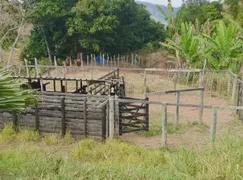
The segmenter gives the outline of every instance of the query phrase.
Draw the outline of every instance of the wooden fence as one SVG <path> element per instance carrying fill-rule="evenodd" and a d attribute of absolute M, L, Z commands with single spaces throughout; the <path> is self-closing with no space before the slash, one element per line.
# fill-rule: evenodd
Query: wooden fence
<path fill-rule="evenodd" d="M 199 122 L 202 123 L 203 113 L 204 97 L 204 88 L 192 88 L 190 89 L 185 89 L 175 90 L 163 91 L 147 93 L 145 94 L 147 98 L 148 97 L 153 95 L 170 94 L 174 94 L 175 92 L 176 96 L 176 103 L 179 104 L 180 102 L 180 94 L 184 92 L 192 92 L 199 91 L 200 93 L 200 100 L 199 104 L 201 105 L 201 108 L 199 108 Z M 178 105 L 176 108 L 176 114 L 175 118 L 176 126 L 178 126 L 179 122 L 179 111 L 180 107 Z"/>
<path fill-rule="evenodd" d="M 109 104 L 114 106 L 114 104 L 119 103 L 135 103 L 150 104 L 162 105 L 162 121 L 161 119 L 162 125 L 162 135 L 161 142 L 163 147 L 166 147 L 167 145 L 167 121 L 168 113 L 167 108 L 168 106 L 181 107 L 204 108 L 202 109 L 212 109 L 212 117 L 210 135 L 210 140 L 213 144 L 214 142 L 216 137 L 217 123 L 217 111 L 220 110 L 228 109 L 235 110 L 243 110 L 243 107 L 241 106 L 221 106 L 203 105 L 187 104 L 173 103 L 161 102 L 142 100 L 136 100 L 122 99 L 117 98 L 113 99 L 109 99 L 99 106 L 101 107 L 105 105 L 103 104 L 110 102 Z M 114 124 L 113 126 L 110 126 L 110 132 L 113 132 L 109 134 L 110 138 L 113 138 L 113 134 L 111 134 L 115 132 L 114 128 Z M 110 114 L 113 116 L 109 117 L 110 124 L 113 124 L 114 122 L 114 113 Z M 110 108 L 111 110 L 114 108 Z M 113 103 L 111 102 L 114 101 Z"/>
<path fill-rule="evenodd" d="M 169 69 L 147 68 L 125 68 L 121 67 L 118 69 L 122 72 L 132 72 L 143 73 L 143 79 L 134 79 L 134 81 L 141 81 L 142 87 L 145 94 L 146 92 L 146 88 L 152 83 L 147 80 L 149 74 L 156 73 L 164 74 L 161 76 L 168 76 L 168 80 L 170 80 L 174 85 L 174 89 L 177 89 L 177 84 L 189 86 L 194 88 L 199 87 L 204 87 L 206 91 L 207 91 L 213 96 L 218 96 L 218 95 L 231 100 L 231 104 L 240 106 L 243 105 L 242 102 L 241 90 L 243 81 L 235 74 L 228 70 L 213 70 L 191 69 Z M 66 75 L 65 71 L 65 67 L 61 66 L 52 66 L 30 65 L 19 67 L 19 70 L 15 71 L 15 75 L 24 75 L 22 76 L 30 75 L 29 69 L 34 69 L 35 71 L 34 73 L 37 77 L 39 74 L 37 73 L 43 74 L 42 68 L 45 72 L 47 69 L 55 71 L 55 70 L 59 70 L 64 78 Z M 90 78 L 92 79 L 94 71 L 97 70 L 108 71 L 108 72 L 117 70 L 117 67 L 93 66 L 87 66 L 78 69 L 81 71 L 90 71 Z M 243 112 L 238 111 L 241 119 L 243 119 Z M 69 69 L 77 70 L 77 67 L 73 66 Z M 104 81 L 99 83 L 104 87 Z"/>
<path fill-rule="evenodd" d="M 106 100 L 106 97 L 100 96 L 89 96 L 73 94 L 55 93 L 51 93 L 43 92 L 38 95 L 38 103 L 34 106 L 28 107 L 25 112 L 17 113 L 19 112 L 4 110 L 0 110 L 0 128 L 4 128 L 4 124 L 12 122 L 15 128 L 22 127 L 28 127 L 33 128 L 39 132 L 44 133 L 60 133 L 64 136 L 70 130 L 71 135 L 76 138 L 81 138 L 90 136 L 105 139 L 107 134 L 106 110 L 107 106 L 103 106 L 102 108 L 98 108 L 98 105 Z"/>

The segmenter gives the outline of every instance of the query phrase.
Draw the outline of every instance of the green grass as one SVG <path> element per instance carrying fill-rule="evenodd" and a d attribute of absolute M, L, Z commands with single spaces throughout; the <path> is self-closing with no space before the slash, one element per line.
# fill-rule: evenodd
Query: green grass
<path fill-rule="evenodd" d="M 195 129 L 196 132 L 200 132 L 203 133 L 208 131 L 209 130 L 209 126 L 205 125 L 206 124 L 201 124 L 197 122 L 185 123 L 182 124 L 182 123 L 176 126 L 174 123 L 170 122 L 167 125 L 167 133 L 170 134 L 182 134 L 186 132 L 184 131 L 188 131 L 192 129 Z M 151 121 L 151 122 L 150 126 L 149 131 L 145 131 L 137 132 L 136 134 L 142 135 L 147 137 L 154 136 L 160 136 L 162 133 L 162 127 L 160 122 L 156 121 Z"/>
<path fill-rule="evenodd" d="M 163 179 L 167 180 L 178 179 L 243 179 L 243 155 L 242 151 L 243 143 L 243 139 L 229 135 L 218 140 L 214 147 L 210 145 L 199 151 L 195 151 L 184 148 L 167 149 L 157 148 L 146 148 L 118 140 L 108 140 L 105 142 L 101 142 L 90 139 L 83 140 L 79 142 L 70 142 L 69 139 L 61 138 L 54 143 L 47 144 L 44 139 L 26 138 L 27 131 L 31 136 L 36 137 L 35 132 L 31 132 L 31 130 L 21 130 L 18 134 L 14 133 L 6 133 L 8 130 L 3 130 L 0 134 L 1 137 L 12 137 L 0 142 L 0 179 L 70 179 Z M 22 131 L 24 131 L 25 136 L 21 135 Z M 191 126 L 199 126 L 196 123 Z M 4 127 L 9 130 L 10 127 Z"/>

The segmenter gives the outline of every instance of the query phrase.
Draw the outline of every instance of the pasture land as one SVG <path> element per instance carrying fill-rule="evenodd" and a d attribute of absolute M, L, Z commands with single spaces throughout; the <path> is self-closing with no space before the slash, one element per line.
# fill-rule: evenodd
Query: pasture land
<path fill-rule="evenodd" d="M 235 136 L 235 133 L 230 132 L 226 135 L 220 138 L 213 147 L 207 143 L 203 149 L 191 150 L 184 147 L 169 149 L 153 148 L 149 148 L 118 140 L 108 140 L 105 142 L 98 142 L 91 139 L 83 140 L 79 142 L 73 142 L 69 135 L 62 139 L 59 135 L 49 135 L 43 138 L 39 137 L 35 132 L 22 129 L 17 135 L 9 125 L 0 134 L 0 178 L 5 180 L 12 179 L 163 179 L 167 180 L 174 179 L 243 179 L 243 157 L 242 150 L 243 142 L 242 138 Z"/>

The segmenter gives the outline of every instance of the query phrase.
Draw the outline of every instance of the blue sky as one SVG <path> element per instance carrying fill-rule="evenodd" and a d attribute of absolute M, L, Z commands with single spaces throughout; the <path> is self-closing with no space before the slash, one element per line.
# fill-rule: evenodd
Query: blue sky
<path fill-rule="evenodd" d="M 150 2 L 148 3 L 158 4 L 165 5 L 165 7 L 168 3 L 168 0 L 135 0 L 137 1 Z M 182 0 L 172 0 L 172 3 L 173 7 L 177 7 L 181 6 L 182 2 Z"/>

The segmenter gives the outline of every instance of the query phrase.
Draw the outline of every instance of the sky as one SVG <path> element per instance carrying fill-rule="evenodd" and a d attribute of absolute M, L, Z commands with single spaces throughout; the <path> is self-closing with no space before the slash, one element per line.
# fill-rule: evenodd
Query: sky
<path fill-rule="evenodd" d="M 140 1 L 147 2 L 155 4 L 159 4 L 167 6 L 168 2 L 168 0 L 137 0 L 135 1 Z M 180 7 L 182 3 L 182 0 L 172 0 L 172 3 L 173 7 Z"/>
<path fill-rule="evenodd" d="M 158 4 L 167 6 L 168 2 L 168 0 L 135 0 L 138 1 L 148 2 L 154 4 Z M 182 3 L 182 0 L 172 0 L 172 3 L 173 7 L 180 7 Z M 216 0 L 212 0 L 210 1 L 214 1 Z"/>

